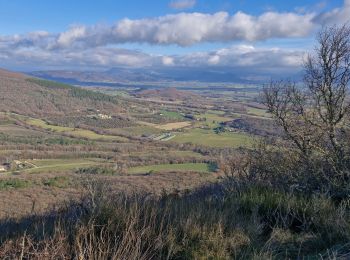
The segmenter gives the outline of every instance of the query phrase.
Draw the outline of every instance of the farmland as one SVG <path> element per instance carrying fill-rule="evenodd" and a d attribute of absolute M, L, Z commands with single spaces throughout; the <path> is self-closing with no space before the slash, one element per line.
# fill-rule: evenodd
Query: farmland
<path fill-rule="evenodd" d="M 170 164 L 154 165 L 135 167 L 129 169 L 129 173 L 134 173 L 132 174 L 141 173 L 154 173 L 164 171 L 187 171 L 200 172 L 209 173 L 215 171 L 215 167 L 210 164 L 202 163 L 189 163 L 185 164 Z"/>
<path fill-rule="evenodd" d="M 221 133 L 217 134 L 210 130 L 195 128 L 196 129 L 191 129 L 187 131 L 180 133 L 173 138 L 172 141 L 180 143 L 190 143 L 207 146 L 212 147 L 233 147 L 237 148 L 242 146 L 249 147 L 253 141 L 252 137 L 244 133 L 233 133 L 229 132 Z"/>
<path fill-rule="evenodd" d="M 184 128 L 190 126 L 191 124 L 190 122 L 184 121 L 186 122 L 181 122 L 169 123 L 162 125 L 158 125 L 154 127 L 160 129 L 165 130 L 174 130 Z"/>
<path fill-rule="evenodd" d="M 30 173 L 34 173 L 51 172 L 51 171 L 58 172 L 67 171 L 77 169 L 80 167 L 84 167 L 96 165 L 101 163 L 101 160 L 91 158 L 89 159 L 65 159 L 61 160 L 57 159 L 53 159 L 31 160 L 27 160 L 26 162 L 32 166 L 34 167 L 27 169 L 26 169 L 20 172 Z"/>
<path fill-rule="evenodd" d="M 210 88 L 203 92 L 203 88 L 179 91 L 175 89 L 139 92 L 135 87 L 119 89 L 95 87 L 77 90 L 67 85 L 48 81 L 21 79 L 12 79 L 17 86 L 28 85 L 36 92 L 47 91 L 49 95 L 54 95 L 58 92 L 66 93 L 68 90 L 71 111 L 61 105 L 61 100 L 56 97 L 55 109 L 45 102 L 46 110 L 42 112 L 40 104 L 32 100 L 30 113 L 20 105 L 9 110 L 3 109 L 0 113 L 0 160 L 1 168 L 0 177 L 3 196 L 18 196 L 19 203 L 23 203 L 23 212 L 29 212 L 32 206 L 30 200 L 37 200 L 35 208 L 39 211 L 45 211 L 48 206 L 44 195 L 34 198 L 35 191 L 39 191 L 55 202 L 61 202 L 82 192 L 81 179 L 107 180 L 117 190 L 123 189 L 132 190 L 146 190 L 156 194 L 165 189 L 176 189 L 181 190 L 217 180 L 220 175 L 219 163 L 222 158 L 232 155 L 239 148 L 249 149 L 259 136 L 238 128 L 231 126 L 230 122 L 238 118 L 265 118 L 264 110 L 252 105 L 255 95 L 243 95 L 245 88 L 241 87 L 239 92 L 222 92 L 223 96 L 218 96 L 219 92 L 212 92 Z M 6 206 L 2 212 L 10 212 Z M 5 78 L 11 84 L 11 78 Z"/>
<path fill-rule="evenodd" d="M 119 136 L 108 135 L 98 134 L 90 130 L 83 129 L 79 129 L 67 127 L 58 126 L 49 124 L 46 122 L 40 119 L 30 119 L 25 122 L 29 124 L 30 125 L 35 126 L 51 131 L 56 132 L 63 133 L 67 135 L 71 135 L 80 138 L 85 138 L 93 140 L 100 140 L 119 141 L 125 141 L 126 139 Z"/>

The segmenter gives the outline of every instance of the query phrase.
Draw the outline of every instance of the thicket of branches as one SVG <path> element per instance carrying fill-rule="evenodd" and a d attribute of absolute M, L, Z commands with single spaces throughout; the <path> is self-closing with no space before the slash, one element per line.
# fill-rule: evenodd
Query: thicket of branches
<path fill-rule="evenodd" d="M 234 163 L 230 172 L 286 189 L 296 189 L 301 191 L 315 193 L 315 192 L 326 193 L 338 198 L 348 197 L 350 193 L 349 181 L 350 177 L 350 141 L 349 115 L 350 103 L 348 92 L 350 77 L 350 25 L 323 28 L 316 37 L 318 43 L 313 54 L 309 54 L 304 64 L 304 80 L 302 85 L 286 80 L 272 82 L 264 87 L 262 101 L 274 118 L 276 125 L 282 129 L 284 133 L 283 139 L 266 142 L 248 155 L 240 164 Z"/>

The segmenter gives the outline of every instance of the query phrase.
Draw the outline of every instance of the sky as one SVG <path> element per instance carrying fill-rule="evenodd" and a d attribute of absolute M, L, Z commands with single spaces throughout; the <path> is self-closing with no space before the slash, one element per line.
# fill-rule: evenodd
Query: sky
<path fill-rule="evenodd" d="M 300 68 L 303 59 L 308 52 L 312 51 L 315 41 L 315 34 L 324 26 L 347 23 L 350 19 L 350 0 L 311 0 L 307 1 L 297 0 L 292 1 L 262 0 L 102 0 L 62 0 L 58 1 L 36 0 L 27 1 L 19 0 L 0 0 L 0 67 L 21 71 L 68 69 L 73 70 L 102 70 L 116 67 L 152 69 L 157 68 L 185 68 L 189 70 L 226 70 L 242 72 L 258 71 L 268 76 L 272 73 L 288 74 Z"/>

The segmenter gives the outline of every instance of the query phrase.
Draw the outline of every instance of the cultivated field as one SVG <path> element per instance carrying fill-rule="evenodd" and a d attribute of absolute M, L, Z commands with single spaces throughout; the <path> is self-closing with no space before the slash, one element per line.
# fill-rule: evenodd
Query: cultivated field
<path fill-rule="evenodd" d="M 169 123 L 162 125 L 157 125 L 154 127 L 160 129 L 165 130 L 174 130 L 183 128 L 187 127 L 191 125 L 191 122 L 185 121 L 186 122 L 181 122 Z"/>
<path fill-rule="evenodd" d="M 168 164 L 154 165 L 135 167 L 129 169 L 128 172 L 131 173 L 150 173 L 175 171 L 180 172 L 186 171 L 199 172 L 209 173 L 215 171 L 217 166 L 205 163 L 186 163 L 184 164 Z"/>
<path fill-rule="evenodd" d="M 48 123 L 40 119 L 29 119 L 25 122 L 30 125 L 40 127 L 47 130 L 73 136 L 80 138 L 85 138 L 93 140 L 97 140 L 118 141 L 124 141 L 128 139 L 123 138 L 123 137 L 110 135 L 98 134 L 90 130 L 65 127 L 48 124 Z"/>

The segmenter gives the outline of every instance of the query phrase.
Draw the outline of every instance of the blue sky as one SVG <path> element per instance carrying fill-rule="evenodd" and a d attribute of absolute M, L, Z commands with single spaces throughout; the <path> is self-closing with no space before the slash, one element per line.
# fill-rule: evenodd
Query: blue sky
<path fill-rule="evenodd" d="M 222 68 L 239 71 L 266 68 L 267 72 L 275 69 L 292 70 L 300 66 L 303 55 L 313 48 L 315 32 L 325 25 L 346 23 L 350 16 L 350 0 L 312 0 L 308 1 L 246 0 L 130 0 L 126 1 L 116 0 L 101 0 L 97 1 L 69 0 L 52 1 L 38 0 L 27 1 L 19 0 L 0 0 L 0 66 L 11 69 L 27 71 L 41 69 L 106 69 L 112 67 L 179 67 L 211 69 Z"/>
<path fill-rule="evenodd" d="M 127 17 L 133 19 L 166 15 L 167 14 L 180 12 L 185 10 L 175 10 L 170 7 L 168 0 L 101 0 L 97 1 L 85 0 L 62 0 L 58 1 L 36 0 L 29 1 L 17 0 L 0 0 L 0 34 L 8 34 L 23 33 L 38 30 L 46 30 L 54 32 L 59 32 L 65 30 L 71 24 L 78 23 L 90 25 L 97 23 L 112 23 L 120 19 Z M 202 0 L 198 0 L 195 6 L 185 11 L 195 12 L 212 13 L 220 11 L 227 11 L 230 13 L 241 11 L 255 15 L 260 14 L 268 10 L 273 10 L 281 12 L 295 11 L 297 9 L 313 10 L 318 9 L 323 11 L 343 6 L 343 0 L 330 0 L 326 1 L 314 0 L 296 0 L 292 1 L 270 0 Z"/>

